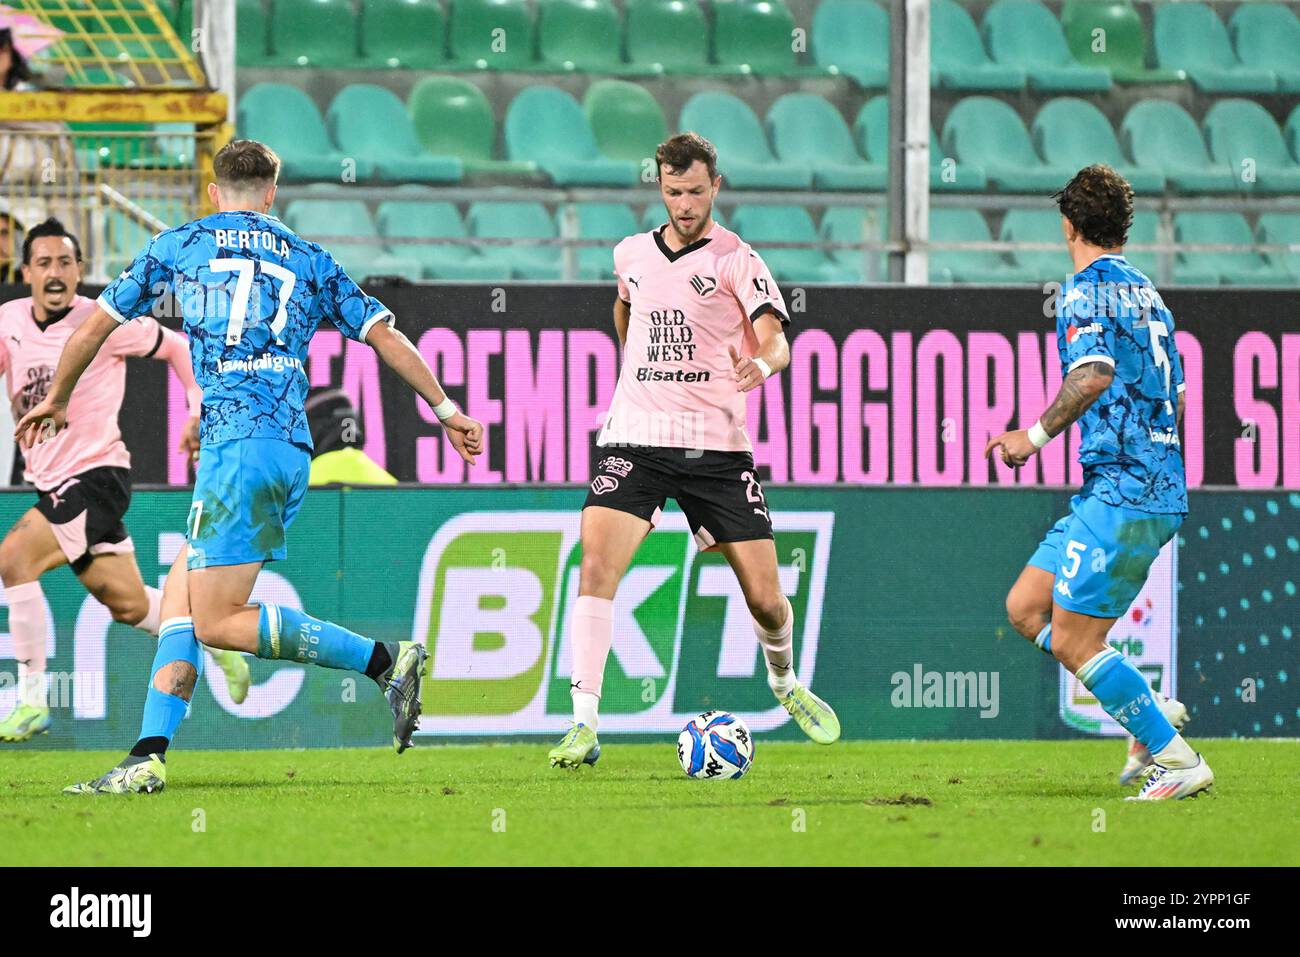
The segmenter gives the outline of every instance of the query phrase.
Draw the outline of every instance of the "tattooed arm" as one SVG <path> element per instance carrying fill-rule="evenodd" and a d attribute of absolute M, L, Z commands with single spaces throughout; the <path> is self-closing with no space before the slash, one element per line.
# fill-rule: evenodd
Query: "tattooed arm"
<path fill-rule="evenodd" d="M 1055 399 L 1035 425 L 1046 437 L 1035 443 L 1029 430 L 1010 431 L 991 439 L 986 446 L 985 457 L 989 457 L 995 448 L 1001 447 L 1003 462 L 1014 467 L 1020 467 L 1049 439 L 1058 435 L 1081 417 L 1110 386 L 1113 380 L 1114 370 L 1108 363 L 1095 361 L 1078 366 L 1068 373 Z"/>

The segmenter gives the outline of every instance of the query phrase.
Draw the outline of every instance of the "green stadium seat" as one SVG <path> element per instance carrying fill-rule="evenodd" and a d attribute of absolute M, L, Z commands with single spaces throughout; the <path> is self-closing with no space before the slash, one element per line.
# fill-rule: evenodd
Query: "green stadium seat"
<path fill-rule="evenodd" d="M 713 65 L 709 63 L 709 29 L 704 13 L 697 0 L 631 0 L 625 7 L 625 47 L 628 62 L 656 72 L 703 75 L 715 72 Z"/>
<path fill-rule="evenodd" d="M 856 151 L 850 130 L 837 109 L 823 97 L 809 93 L 787 93 L 776 100 L 767 114 L 766 129 L 778 160 L 786 163 L 807 165 L 813 172 L 813 186 L 829 190 L 881 191 L 886 188 L 886 173 L 883 166 L 870 164 Z"/>
<path fill-rule="evenodd" d="M 507 239 L 553 239 L 558 237 L 555 222 L 541 203 L 513 202 L 477 202 L 470 206 L 466 218 L 471 235 L 484 238 Z M 559 246 L 502 244 L 484 246 L 479 250 L 481 255 L 493 264 L 499 276 L 533 280 L 559 280 L 562 275 L 562 256 Z"/>
<path fill-rule="evenodd" d="M 409 239 L 468 238 L 468 232 L 455 206 L 451 203 L 424 198 L 416 199 L 387 200 L 378 206 L 376 219 L 379 232 L 402 256 L 419 262 L 424 279 L 481 281 L 505 278 L 496 264 L 488 261 L 473 247 L 466 245 L 419 245 L 402 242 Z M 416 187 L 409 195 L 434 195 Z"/>
<path fill-rule="evenodd" d="M 772 154 L 758 119 L 748 104 L 731 94 L 717 91 L 704 91 L 693 96 L 681 110 L 679 129 L 696 131 L 710 140 L 719 151 L 721 171 L 728 186 L 741 189 L 806 189 L 812 185 L 812 171 L 802 165 L 779 162 Z"/>
<path fill-rule="evenodd" d="M 266 9 L 261 0 L 237 0 L 236 13 L 236 65 L 242 67 L 261 67 L 266 65 L 271 54 L 269 24 Z"/>
<path fill-rule="evenodd" d="M 856 269 L 838 264 L 827 257 L 823 250 L 815 248 L 783 249 L 764 245 L 785 242 L 820 242 L 818 232 L 806 208 L 799 206 L 741 206 L 735 208 L 734 217 L 735 231 L 758 252 L 778 282 L 813 282 L 852 283 L 860 280 Z"/>
<path fill-rule="evenodd" d="M 742 74 L 756 74 L 762 76 L 795 76 L 807 72 L 822 73 L 822 69 L 805 70 L 798 66 L 792 42 L 792 31 L 796 28 L 793 16 L 782 0 L 726 0 L 713 3 L 714 23 L 712 34 L 713 63 L 720 68 Z"/>
<path fill-rule="evenodd" d="M 929 253 L 929 278 L 931 283 L 1015 283 L 1031 281 L 1019 268 L 1013 266 L 1001 253 L 987 250 L 952 250 L 932 249 Z M 929 228 L 931 242 L 990 242 L 992 238 L 985 217 L 976 209 L 934 207 L 930 209 Z"/>
<path fill-rule="evenodd" d="M 931 7 L 931 84 L 955 90 L 1019 90 L 1025 88 L 1026 76 L 1022 68 L 993 63 L 986 53 L 978 31 L 969 13 L 954 0 L 933 0 Z"/>
<path fill-rule="evenodd" d="M 336 95 L 326 114 L 326 123 L 334 142 L 348 157 L 370 160 L 379 179 L 389 181 L 413 181 L 431 183 L 456 183 L 464 177 L 463 166 L 458 158 L 451 156 L 433 156 L 423 151 L 405 106 L 399 98 L 387 88 L 371 84 L 349 84 Z"/>
<path fill-rule="evenodd" d="M 517 95 L 508 108 L 504 126 L 505 149 L 510 159 L 533 161 L 558 185 L 628 186 L 639 182 L 640 166 L 635 162 L 611 159 L 600 153 L 581 107 L 571 95 L 555 87 L 539 85 L 527 88 Z"/>
<path fill-rule="evenodd" d="M 1235 192 L 1240 187 L 1232 171 L 1225 166 L 1213 162 L 1208 153 L 1200 130 L 1190 115 L 1179 105 L 1169 100 L 1147 99 L 1136 104 L 1129 110 L 1121 124 L 1120 143 L 1125 152 L 1138 167 L 1160 172 L 1173 190 L 1183 193 L 1214 192 Z"/>
<path fill-rule="evenodd" d="M 275 0 L 270 21 L 271 48 L 272 56 L 268 65 L 320 68 L 348 68 L 360 65 L 358 54 L 358 18 L 350 0 Z"/>
<path fill-rule="evenodd" d="M 1061 214 L 1055 210 L 1010 209 L 1003 218 L 998 238 L 1005 242 L 1051 242 L 1053 249 L 1028 249 L 1011 251 L 1009 259 L 1021 272 L 1039 282 L 1062 281 L 1075 272 L 1064 238 Z"/>
<path fill-rule="evenodd" d="M 832 206 L 824 211 L 819 228 L 819 234 L 823 241 L 852 243 L 885 240 L 885 211 L 870 207 L 850 206 Z M 848 249 L 831 249 L 826 252 L 831 261 L 852 272 L 859 281 L 884 282 L 889 277 L 885 252 Z"/>
<path fill-rule="evenodd" d="M 361 35 L 362 65 L 372 68 L 402 68 L 426 70 L 441 68 L 444 64 L 445 22 L 439 0 L 367 0 L 362 6 Z"/>
<path fill-rule="evenodd" d="M 578 247 L 578 279 L 613 281 L 614 275 L 613 247 L 621 240 L 638 232 L 637 220 L 630 207 L 619 203 L 576 203 L 575 207 L 579 238 L 605 241 L 601 246 Z"/>
<path fill-rule="evenodd" d="M 1123 175 L 1137 193 L 1156 194 L 1165 192 L 1165 178 L 1159 171 L 1137 167 L 1125 161 L 1113 129 L 1103 113 L 1091 103 L 1075 97 L 1062 97 L 1047 102 L 1039 111 L 1031 127 L 1032 139 L 1039 154 L 1050 163 L 1065 168 L 1078 168 L 1095 163 L 1105 163 Z"/>
<path fill-rule="evenodd" d="M 1002 65 L 1024 69 L 1031 89 L 1048 92 L 1084 92 L 1109 90 L 1112 84 L 1110 70 L 1080 64 L 1074 60 L 1066 43 L 1062 27 L 1054 15 L 1038 0 L 998 0 L 985 13 L 982 22 L 983 39 L 994 61 Z"/>
<path fill-rule="evenodd" d="M 1292 247 L 1288 252 L 1269 257 L 1283 265 L 1294 279 L 1300 280 L 1300 214 L 1292 213 L 1265 213 L 1259 216 L 1255 233 L 1262 244 L 1285 245 Z"/>
<path fill-rule="evenodd" d="M 1277 76 L 1279 93 L 1300 93 L 1300 20 L 1294 11 L 1279 3 L 1242 3 L 1230 18 L 1228 30 L 1238 57 L 1244 63 L 1270 70 Z"/>
<path fill-rule="evenodd" d="M 1211 7 L 1198 1 L 1160 4 L 1155 10 L 1153 35 L 1155 52 L 1161 67 L 1183 69 L 1198 89 L 1211 94 L 1234 93 L 1271 93 L 1277 89 L 1277 77 L 1271 70 L 1243 64 L 1234 52 L 1225 26 Z"/>
<path fill-rule="evenodd" d="M 1134 245 L 1151 245 L 1159 242 L 1159 214 L 1150 210 L 1138 210 L 1134 212 L 1133 221 L 1128 233 L 1128 241 L 1124 251 L 1125 258 L 1159 286 L 1163 280 L 1160 271 L 1161 253 L 1154 251 L 1140 251 L 1130 248 Z M 1175 253 L 1172 264 L 1173 269 L 1172 282 L 1179 285 L 1218 286 L 1220 282 L 1217 271 L 1205 269 L 1194 263 L 1186 263 L 1181 256 Z"/>
<path fill-rule="evenodd" d="M 524 70 L 533 68 L 533 21 L 526 0 L 451 0 L 450 7 L 448 37 L 450 67 L 468 69 Z"/>
<path fill-rule="evenodd" d="M 889 69 L 889 15 L 875 0 L 822 0 L 817 6 L 812 19 L 811 42 L 814 61 L 822 67 L 850 77 L 864 88 L 880 88 L 888 85 Z"/>
<path fill-rule="evenodd" d="M 859 148 L 871 163 L 878 165 L 888 171 L 888 98 L 882 95 L 867 102 L 860 111 L 853 126 L 854 139 Z M 935 191 L 983 192 L 987 187 L 987 178 L 982 168 L 972 163 L 954 163 L 944 167 L 945 155 L 932 126 L 930 132 L 930 188 Z"/>
<path fill-rule="evenodd" d="M 1208 110 L 1202 124 L 1213 160 L 1231 169 L 1243 190 L 1250 192 L 1273 193 L 1300 193 L 1300 165 L 1290 158 L 1281 132 L 1269 112 L 1256 101 L 1242 99 L 1220 99 Z"/>
<path fill-rule="evenodd" d="M 275 83 L 258 83 L 237 99 L 237 127 L 240 136 L 265 142 L 277 151 L 282 161 L 281 180 L 287 182 L 318 180 L 338 181 L 345 168 L 345 157 L 331 142 L 320 114 L 314 102 L 299 87 Z M 374 166 L 370 159 L 353 157 L 357 179 L 365 180 L 373 176 Z"/>
<path fill-rule="evenodd" d="M 1129 0 L 1065 0 L 1062 10 L 1061 21 L 1067 43 L 1076 60 L 1086 66 L 1107 69 L 1117 83 L 1181 83 L 1186 81 L 1186 74 L 1181 70 L 1152 69 L 1148 67 L 1147 38 L 1141 16 Z"/>
<path fill-rule="evenodd" d="M 1190 251 L 1182 254 L 1185 261 L 1206 270 L 1215 270 L 1223 282 L 1232 285 L 1292 285 L 1293 279 L 1282 265 L 1255 251 L 1231 252 Z M 1217 212 L 1184 212 L 1174 215 L 1175 241 L 1182 243 L 1254 245 L 1255 239 L 1245 219 L 1240 213 Z"/>
<path fill-rule="evenodd" d="M 296 199 L 288 204 L 282 217 L 285 224 L 310 241 L 325 240 L 321 243 L 343 267 L 350 277 L 359 282 L 373 275 L 400 275 L 414 282 L 422 278 L 420 264 L 412 258 L 391 254 L 380 241 L 371 243 L 336 241 L 329 237 L 350 237 L 379 240 L 379 235 L 364 203 L 359 200 L 311 199 Z"/>
<path fill-rule="evenodd" d="M 599 79 L 590 84 L 584 99 L 584 111 L 599 151 L 612 159 L 635 162 L 644 171 L 643 163 L 648 159 L 653 173 L 653 159 L 658 145 L 668 138 L 667 122 L 659 104 L 652 94 L 641 85 L 613 79 Z"/>
<path fill-rule="evenodd" d="M 425 76 L 412 89 L 407 106 L 416 135 L 426 152 L 438 156 L 454 156 L 460 160 L 467 174 L 533 177 L 538 173 L 535 163 L 493 159 L 496 136 L 496 126 L 491 105 L 479 87 L 459 76 Z"/>
<path fill-rule="evenodd" d="M 611 0 L 539 0 L 536 30 L 538 55 L 541 62 L 563 70 L 604 73 L 619 72 L 638 72 L 649 75 L 655 72 L 653 68 L 626 64 L 622 60 L 622 21 Z"/>
<path fill-rule="evenodd" d="M 1050 193 L 1064 186 L 1077 170 L 1059 163 L 1049 163 L 1040 159 L 1018 114 L 1006 102 L 983 96 L 964 97 L 949 113 L 941 134 L 944 153 L 957 159 L 959 165 L 972 163 L 982 168 L 993 188 L 1002 192 L 1027 192 Z"/>

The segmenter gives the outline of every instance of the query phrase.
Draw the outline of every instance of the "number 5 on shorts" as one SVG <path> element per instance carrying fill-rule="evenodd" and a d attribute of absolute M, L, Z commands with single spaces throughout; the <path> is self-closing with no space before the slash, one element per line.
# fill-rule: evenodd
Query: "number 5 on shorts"
<path fill-rule="evenodd" d="M 1078 571 L 1081 560 L 1082 553 L 1086 547 L 1085 543 L 1073 540 L 1070 540 L 1067 546 L 1066 553 L 1067 557 L 1070 561 L 1067 567 L 1062 567 L 1061 574 L 1067 578 L 1074 578 Z"/>

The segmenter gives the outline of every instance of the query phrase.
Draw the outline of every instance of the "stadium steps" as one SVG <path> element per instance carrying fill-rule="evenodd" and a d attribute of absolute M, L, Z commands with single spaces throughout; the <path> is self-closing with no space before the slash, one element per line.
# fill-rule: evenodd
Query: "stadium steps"
<path fill-rule="evenodd" d="M 823 97 L 808 93 L 789 93 L 781 96 L 769 109 L 766 120 L 766 132 L 778 160 L 785 163 L 803 165 L 812 170 L 814 188 L 822 190 L 882 191 L 887 187 L 884 166 L 869 164 L 855 148 L 852 134 L 838 110 Z"/>
<path fill-rule="evenodd" d="M 1221 99 L 1214 103 L 1205 116 L 1202 125 L 1212 158 L 1232 170 L 1241 188 L 1247 192 L 1270 193 L 1300 193 L 1300 166 L 1289 156 L 1281 131 L 1269 113 L 1258 102 L 1244 99 Z"/>
<path fill-rule="evenodd" d="M 1196 2 L 1179 2 L 1159 5 L 1154 12 L 1154 48 L 1161 67 L 1183 69 L 1199 91 L 1212 94 L 1251 93 L 1255 94 L 1272 93 L 1277 89 L 1277 77 L 1270 69 L 1243 64 L 1233 49 L 1226 28 L 1215 12 L 1207 4 Z"/>
<path fill-rule="evenodd" d="M 342 152 L 350 157 L 371 162 L 377 179 L 394 182 L 457 183 L 464 178 L 463 164 L 455 156 L 433 156 L 423 150 L 405 106 L 397 96 L 386 88 L 371 84 L 351 84 L 338 93 L 327 111 L 326 124 L 334 142 Z"/>
<path fill-rule="evenodd" d="M 1045 92 L 1104 92 L 1112 87 L 1111 71 L 1097 66 L 1084 66 L 1075 61 L 1067 45 L 1060 22 L 1044 5 L 1034 0 L 998 0 L 985 13 L 982 20 L 983 39 L 994 61 L 1004 66 L 1018 68 L 1025 72 L 1031 90 Z"/>

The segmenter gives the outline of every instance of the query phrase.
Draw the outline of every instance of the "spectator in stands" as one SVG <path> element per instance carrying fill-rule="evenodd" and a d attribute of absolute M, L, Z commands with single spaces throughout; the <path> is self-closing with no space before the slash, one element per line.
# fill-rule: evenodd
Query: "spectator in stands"
<path fill-rule="evenodd" d="M 4 27 L 0 29 L 0 77 L 3 77 L 3 91 L 16 91 L 33 88 L 30 83 L 32 76 L 30 69 L 25 59 L 14 44 L 12 29 Z"/>
<path fill-rule="evenodd" d="M 0 212 L 0 284 L 17 283 L 21 281 L 18 269 L 15 268 L 14 255 L 14 241 L 16 234 L 22 233 L 22 226 L 8 212 Z"/>
<path fill-rule="evenodd" d="M 313 447 L 313 455 L 309 476 L 309 486 L 333 484 L 354 485 L 393 485 L 398 481 L 362 451 L 365 438 L 360 416 L 351 399 L 342 389 L 319 387 L 310 390 L 305 405 Z"/>

